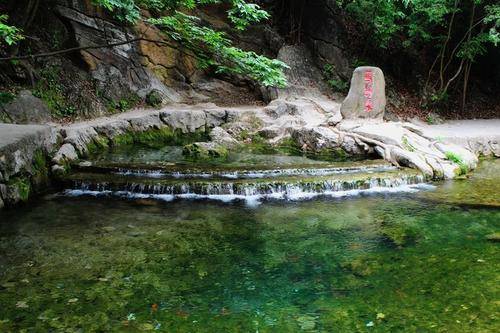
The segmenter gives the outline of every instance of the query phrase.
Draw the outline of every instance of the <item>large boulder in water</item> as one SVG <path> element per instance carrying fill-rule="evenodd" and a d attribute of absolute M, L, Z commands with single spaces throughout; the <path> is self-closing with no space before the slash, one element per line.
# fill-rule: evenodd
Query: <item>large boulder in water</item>
<path fill-rule="evenodd" d="M 363 66 L 355 69 L 352 76 L 350 89 L 347 97 L 342 104 L 341 109 L 341 113 L 344 119 L 372 119 L 383 120 L 386 103 L 385 88 L 385 82 L 384 75 L 381 69 L 377 67 Z"/>

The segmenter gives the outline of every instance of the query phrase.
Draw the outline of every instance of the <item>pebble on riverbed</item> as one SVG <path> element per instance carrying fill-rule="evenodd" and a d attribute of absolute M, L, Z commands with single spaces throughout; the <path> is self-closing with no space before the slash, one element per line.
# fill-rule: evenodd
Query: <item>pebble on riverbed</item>
<path fill-rule="evenodd" d="M 500 242 L 500 232 L 496 232 L 491 234 L 490 234 L 486 236 L 486 240 L 493 242 Z"/>

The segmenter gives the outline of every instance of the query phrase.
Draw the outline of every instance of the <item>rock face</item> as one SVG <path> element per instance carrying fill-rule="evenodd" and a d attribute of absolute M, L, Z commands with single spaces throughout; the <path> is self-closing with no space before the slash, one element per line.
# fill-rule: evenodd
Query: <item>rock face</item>
<path fill-rule="evenodd" d="M 164 36 L 158 28 L 139 20 L 134 27 L 121 24 L 113 19 L 91 1 L 58 0 L 55 9 L 57 16 L 70 30 L 70 42 L 82 47 L 122 43 L 113 47 L 102 47 L 80 51 L 81 60 L 97 88 L 101 97 L 108 101 L 118 102 L 124 100 L 145 99 L 151 106 L 158 107 L 163 104 L 180 103 L 198 103 L 213 101 L 223 105 L 250 104 L 261 98 L 247 86 L 239 84 L 236 78 L 223 78 L 232 82 L 217 80 L 207 75 L 208 71 L 200 69 L 194 56 L 176 46 L 175 42 Z M 213 22 L 203 22 L 216 25 L 220 23 L 218 19 Z"/>
<path fill-rule="evenodd" d="M 348 59 L 344 46 L 345 44 L 344 37 L 347 33 L 343 28 L 341 22 L 346 19 L 341 17 L 341 13 L 335 10 L 337 5 L 336 0 L 317 0 L 313 1 L 308 1 L 306 6 L 301 9 L 301 22 L 304 33 L 304 40 L 315 56 L 317 62 L 321 68 L 326 64 L 335 64 L 334 71 L 342 78 L 348 78 L 350 74 Z"/>
<path fill-rule="evenodd" d="M 383 120 L 386 102 L 385 89 L 385 81 L 383 73 L 381 69 L 377 67 L 364 66 L 356 68 L 352 76 L 350 89 L 347 97 L 342 104 L 341 109 L 341 113 L 344 119 L 370 119 Z"/>
<path fill-rule="evenodd" d="M 132 93 L 144 99 L 150 92 L 155 91 L 161 95 L 164 101 L 173 102 L 178 102 L 183 99 L 176 91 L 164 85 L 148 67 L 142 65 L 140 56 L 142 48 L 130 43 L 108 48 L 103 48 L 81 51 L 81 55 L 98 87 L 107 99 L 112 100 L 129 99 Z M 111 22 L 101 17 L 98 12 L 92 12 L 92 7 L 86 6 L 84 2 L 70 1 L 70 5 L 58 5 L 57 10 L 59 15 L 69 22 L 74 32 L 75 39 L 79 46 L 100 45 L 125 41 L 137 38 L 132 29 L 117 26 Z"/>
<path fill-rule="evenodd" d="M 281 48 L 276 58 L 286 63 L 289 67 L 285 72 L 289 86 L 281 89 L 275 88 L 267 88 L 263 89 L 263 93 L 265 100 L 270 101 L 274 99 L 284 99 L 297 96 L 302 97 L 316 97 L 325 95 L 328 91 L 328 87 L 323 79 L 321 71 L 316 66 L 311 53 L 304 44 L 299 45 L 286 45 Z"/>
<path fill-rule="evenodd" d="M 18 124 L 25 124 L 46 123 L 51 120 L 51 114 L 46 104 L 40 99 L 32 95 L 30 91 L 23 89 L 13 101 L 0 108 L 0 110 L 10 122 Z"/>

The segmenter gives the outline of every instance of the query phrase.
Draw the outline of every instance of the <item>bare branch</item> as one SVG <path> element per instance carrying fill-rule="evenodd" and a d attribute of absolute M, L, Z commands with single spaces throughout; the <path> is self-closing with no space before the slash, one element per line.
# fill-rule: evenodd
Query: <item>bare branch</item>
<path fill-rule="evenodd" d="M 195 54 L 187 52 L 178 48 L 179 47 L 163 40 L 158 40 L 148 39 L 143 37 L 139 37 L 133 39 L 112 43 L 97 45 L 92 45 L 82 46 L 70 48 L 54 51 L 20 56 L 6 57 L 0 58 L 0 62 L 3 61 L 24 60 L 45 57 L 49 57 L 73 52 L 78 51 L 94 49 L 106 48 L 110 48 L 122 45 L 129 44 L 141 41 L 149 42 L 172 47 L 177 49 L 181 52 L 185 53 L 192 56 L 196 56 Z"/>

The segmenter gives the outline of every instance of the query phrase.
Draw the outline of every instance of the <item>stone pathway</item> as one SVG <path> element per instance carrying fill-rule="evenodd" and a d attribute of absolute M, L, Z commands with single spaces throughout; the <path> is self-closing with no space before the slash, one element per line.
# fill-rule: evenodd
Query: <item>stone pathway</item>
<path fill-rule="evenodd" d="M 468 148 L 477 154 L 488 155 L 493 155 L 500 158 L 500 119 L 479 119 L 475 120 L 468 120 L 448 121 L 443 124 L 437 125 L 421 125 L 424 130 L 424 134 L 427 136 L 438 138 L 444 141 L 456 144 Z"/>

